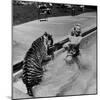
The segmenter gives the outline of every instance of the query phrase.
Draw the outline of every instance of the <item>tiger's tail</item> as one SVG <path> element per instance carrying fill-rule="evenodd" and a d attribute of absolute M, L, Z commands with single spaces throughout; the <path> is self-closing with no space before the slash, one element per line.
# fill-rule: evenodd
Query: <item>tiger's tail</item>
<path fill-rule="evenodd" d="M 27 90 L 27 94 L 30 96 L 34 96 L 32 90 L 32 86 L 30 86 L 26 85 Z"/>

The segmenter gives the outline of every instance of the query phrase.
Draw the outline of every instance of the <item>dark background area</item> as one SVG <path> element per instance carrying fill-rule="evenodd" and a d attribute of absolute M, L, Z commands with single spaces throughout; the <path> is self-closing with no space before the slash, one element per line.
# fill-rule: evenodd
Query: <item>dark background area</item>
<path fill-rule="evenodd" d="M 13 21 L 13 25 L 16 25 L 21 24 L 26 22 L 31 21 L 38 19 L 46 18 L 49 17 L 64 16 L 71 16 L 69 15 L 73 16 L 81 14 L 81 13 L 97 11 L 97 6 L 93 6 L 81 5 L 77 5 L 65 4 L 49 3 L 37 2 L 29 1 L 25 1 L 13 0 L 12 3 L 12 9 Z M 46 14 L 44 13 L 46 10 Z"/>

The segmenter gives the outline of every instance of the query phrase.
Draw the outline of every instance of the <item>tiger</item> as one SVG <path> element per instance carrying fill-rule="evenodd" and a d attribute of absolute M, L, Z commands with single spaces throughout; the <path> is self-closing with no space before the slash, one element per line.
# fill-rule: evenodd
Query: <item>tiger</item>
<path fill-rule="evenodd" d="M 22 78 L 23 82 L 25 85 L 27 90 L 27 94 L 30 96 L 34 96 L 32 91 L 32 87 L 37 86 L 35 85 L 39 85 L 42 80 L 43 75 L 44 71 L 43 67 L 42 66 L 42 61 L 47 59 L 51 59 L 51 57 L 52 56 L 48 55 L 47 51 L 49 50 L 47 50 L 49 45 L 50 45 L 53 40 L 54 39 L 50 37 L 52 36 L 46 32 L 43 34 L 43 35 L 34 41 L 33 42 L 31 46 L 27 52 L 24 58 L 23 65 L 23 73 Z"/>

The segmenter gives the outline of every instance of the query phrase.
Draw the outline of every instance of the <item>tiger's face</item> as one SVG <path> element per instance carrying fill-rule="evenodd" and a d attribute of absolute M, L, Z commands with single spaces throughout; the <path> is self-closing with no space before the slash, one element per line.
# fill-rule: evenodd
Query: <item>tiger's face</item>
<path fill-rule="evenodd" d="M 53 39 L 51 35 L 46 32 L 45 32 L 43 36 L 44 40 L 44 44 L 46 47 L 47 48 L 52 45 L 53 45 L 52 41 L 53 43 Z"/>

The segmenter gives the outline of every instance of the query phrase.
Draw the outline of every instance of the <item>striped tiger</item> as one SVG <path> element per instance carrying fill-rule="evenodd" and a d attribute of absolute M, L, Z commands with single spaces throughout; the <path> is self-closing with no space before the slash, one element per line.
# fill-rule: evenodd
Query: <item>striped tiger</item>
<path fill-rule="evenodd" d="M 44 70 L 43 72 L 42 61 L 46 59 L 51 59 L 51 56 L 48 56 L 47 51 L 48 51 L 47 48 L 48 50 L 48 45 L 50 45 L 53 40 L 52 41 L 51 35 L 45 32 L 44 35 L 43 35 L 34 41 L 26 54 L 23 62 L 23 73 L 22 78 L 23 82 L 26 86 L 28 95 L 31 96 L 33 96 L 32 89 L 33 86 L 39 85 L 39 84 L 42 80 L 43 74 Z"/>

